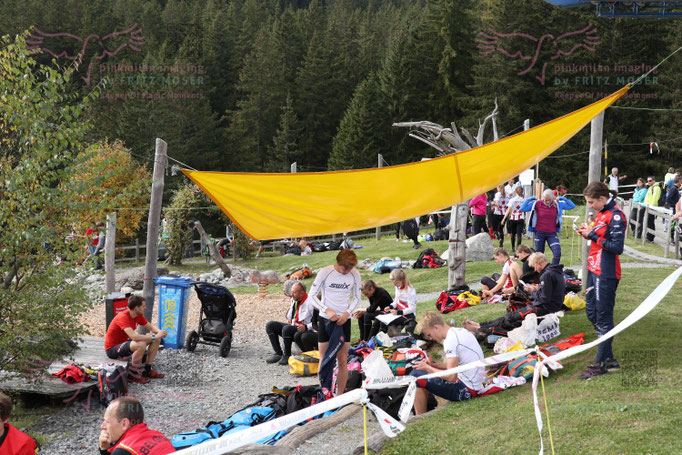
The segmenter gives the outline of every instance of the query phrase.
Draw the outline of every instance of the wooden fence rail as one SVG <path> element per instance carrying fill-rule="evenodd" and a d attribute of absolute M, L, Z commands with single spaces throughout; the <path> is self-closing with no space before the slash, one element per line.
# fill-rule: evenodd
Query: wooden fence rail
<path fill-rule="evenodd" d="M 643 246 L 649 234 L 654 236 L 654 241 L 659 238 L 664 244 L 664 257 L 668 258 L 670 251 L 670 246 L 673 244 L 675 259 L 679 259 L 680 255 L 680 234 L 676 231 L 672 231 L 672 220 L 673 216 L 671 210 L 660 207 L 651 206 L 646 204 L 628 201 L 630 206 L 629 223 L 630 227 L 635 226 L 631 230 L 635 240 L 641 237 Z M 648 227 L 648 220 L 649 214 L 668 222 L 668 230 L 662 234 L 655 231 Z M 632 211 L 636 210 L 637 216 L 633 220 Z"/>

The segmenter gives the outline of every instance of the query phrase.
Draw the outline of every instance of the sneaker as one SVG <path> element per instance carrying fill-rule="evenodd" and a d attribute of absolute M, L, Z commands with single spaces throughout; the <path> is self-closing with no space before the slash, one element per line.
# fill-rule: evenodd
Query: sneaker
<path fill-rule="evenodd" d="M 585 372 L 578 377 L 578 379 L 583 380 L 590 380 L 597 376 L 602 375 L 608 373 L 608 371 L 604 365 L 604 363 L 594 363 L 596 364 L 591 364 L 587 367 Z"/>
<path fill-rule="evenodd" d="M 605 368 L 609 371 L 616 371 L 621 369 L 619 363 L 616 359 L 612 358 L 604 360 L 604 364 Z"/>
<path fill-rule="evenodd" d="M 281 365 L 288 365 L 288 361 L 290 356 L 288 355 L 283 355 L 279 361 L 278 364 Z"/>
<path fill-rule="evenodd" d="M 146 378 L 159 379 L 164 377 L 165 375 L 159 372 L 153 368 L 152 368 L 147 371 L 146 369 L 143 373 L 142 376 Z"/>
<path fill-rule="evenodd" d="M 138 375 L 134 375 L 130 374 L 128 376 L 128 382 L 133 383 L 146 384 L 150 382 L 150 379 L 146 377 Z"/>
<path fill-rule="evenodd" d="M 281 360 L 282 356 L 281 354 L 273 354 L 266 359 L 266 363 L 271 364 L 273 364 L 278 362 Z"/>
<path fill-rule="evenodd" d="M 418 249 L 422 247 L 421 243 L 418 243 L 413 245 L 413 249 Z"/>

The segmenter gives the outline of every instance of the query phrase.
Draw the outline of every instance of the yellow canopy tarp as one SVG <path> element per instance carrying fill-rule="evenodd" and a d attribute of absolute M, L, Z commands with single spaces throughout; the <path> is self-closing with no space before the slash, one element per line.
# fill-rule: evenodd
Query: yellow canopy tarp
<path fill-rule="evenodd" d="M 628 90 L 627 86 L 609 96 L 573 112 L 518 134 L 469 150 L 422 162 L 372 169 L 311 173 L 232 173 L 183 170 L 228 216 L 249 237 L 259 240 L 322 235 L 353 231 L 394 223 L 453 205 L 489 190 L 528 169 L 559 148 L 594 118 Z"/>

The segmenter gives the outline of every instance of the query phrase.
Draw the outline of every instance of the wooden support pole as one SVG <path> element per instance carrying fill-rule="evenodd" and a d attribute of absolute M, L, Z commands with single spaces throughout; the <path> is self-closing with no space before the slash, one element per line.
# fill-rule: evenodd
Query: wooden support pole
<path fill-rule="evenodd" d="M 590 150 L 589 157 L 588 183 L 600 180 L 601 162 L 601 148 L 603 137 L 603 131 L 604 113 L 603 111 L 591 121 L 591 127 Z M 586 287 L 588 270 L 587 269 L 587 262 L 589 250 L 587 240 L 583 238 L 582 243 L 582 283 L 583 291 Z M 585 222 L 590 215 L 594 215 L 594 213 L 586 204 Z"/>
<path fill-rule="evenodd" d="M 466 283 L 465 277 L 466 269 L 466 225 L 468 216 L 469 200 L 452 207 L 449 234 L 448 279 L 448 290 Z"/>
<path fill-rule="evenodd" d="M 167 143 L 158 137 L 156 143 L 151 194 L 150 208 L 148 217 L 145 267 L 143 279 L 143 297 L 147 303 L 144 317 L 149 321 L 152 321 L 155 297 L 155 285 L 153 281 L 157 274 L 158 249 L 159 229 L 163 195 L 165 170 L 167 163 Z"/>
<path fill-rule="evenodd" d="M 648 223 L 649 211 L 649 205 L 647 205 L 645 209 L 645 213 L 643 218 L 642 221 L 642 246 L 644 246 L 646 241 L 647 236 L 649 233 Z"/>
<path fill-rule="evenodd" d="M 115 254 L 116 232 L 116 224 L 117 214 L 114 212 L 107 215 L 105 252 L 104 254 L 105 272 L 106 278 L 105 277 L 106 294 L 111 293 L 115 291 Z"/>
<path fill-rule="evenodd" d="M 137 237 L 135 240 L 135 261 L 136 263 L 139 262 L 140 258 L 140 251 L 139 244 L 139 240 Z"/>
<path fill-rule="evenodd" d="M 379 241 L 381 238 L 381 226 L 377 226 L 376 229 L 375 236 L 377 241 Z M 378 154 L 378 168 L 384 167 L 383 166 L 383 158 L 382 154 Z"/>

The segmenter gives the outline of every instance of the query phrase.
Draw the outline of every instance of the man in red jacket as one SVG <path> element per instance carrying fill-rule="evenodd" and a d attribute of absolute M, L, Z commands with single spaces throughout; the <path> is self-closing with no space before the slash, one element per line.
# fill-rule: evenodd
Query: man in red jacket
<path fill-rule="evenodd" d="M 141 403 L 135 397 L 125 396 L 113 400 L 107 408 L 101 426 L 101 432 L 99 438 L 99 446 L 101 455 L 135 455 L 139 454 L 152 455 L 164 455 L 176 451 L 171 443 L 162 433 L 148 428 L 144 421 L 144 413 Z"/>
<path fill-rule="evenodd" d="M 0 455 L 35 455 L 40 450 L 35 440 L 8 423 L 11 415 L 12 404 L 10 398 L 0 392 Z"/>

